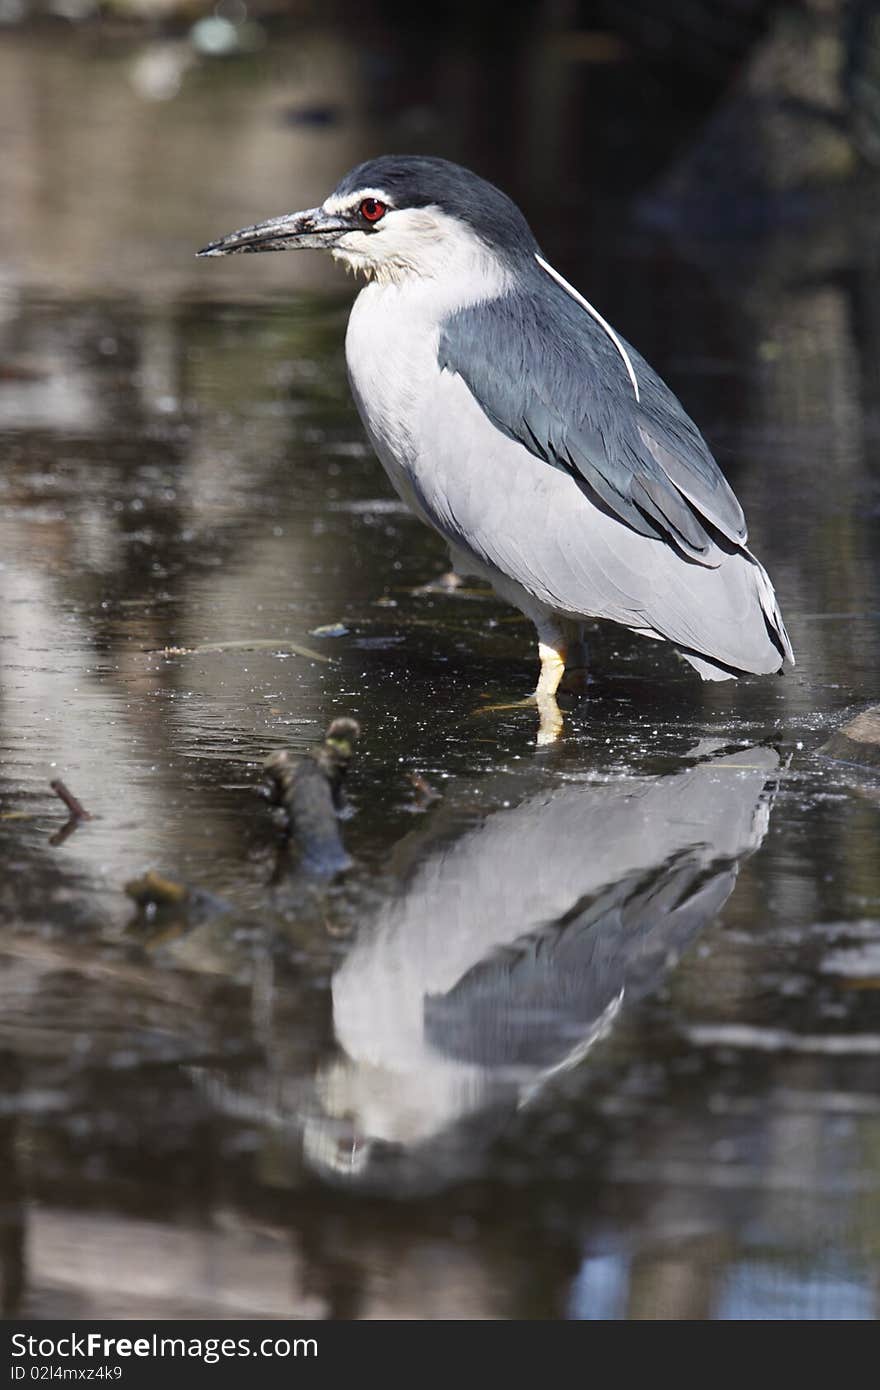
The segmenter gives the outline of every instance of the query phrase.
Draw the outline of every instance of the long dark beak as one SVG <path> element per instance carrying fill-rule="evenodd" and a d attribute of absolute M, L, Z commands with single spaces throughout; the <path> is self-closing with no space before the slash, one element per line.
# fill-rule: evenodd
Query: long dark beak
<path fill-rule="evenodd" d="M 344 232 L 352 229 L 349 221 L 326 213 L 320 208 L 314 208 L 268 220 L 231 233 L 199 250 L 196 256 L 205 257 L 304 248 L 327 248 L 333 245 Z"/>

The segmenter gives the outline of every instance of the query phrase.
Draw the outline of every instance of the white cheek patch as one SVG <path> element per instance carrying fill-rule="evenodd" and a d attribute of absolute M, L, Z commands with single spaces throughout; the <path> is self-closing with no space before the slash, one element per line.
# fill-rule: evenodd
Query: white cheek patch
<path fill-rule="evenodd" d="M 365 236 L 368 243 L 377 232 L 370 249 L 375 252 L 375 258 L 387 261 L 397 260 L 417 266 L 421 261 L 427 263 L 439 256 L 445 257 L 456 242 L 460 243 L 466 234 L 460 225 L 433 206 L 421 208 L 390 209 Z"/>
<path fill-rule="evenodd" d="M 389 209 L 385 216 L 370 229 L 353 229 L 338 237 L 331 254 L 348 268 L 384 283 L 415 277 L 434 285 L 443 285 L 457 304 L 474 303 L 504 292 L 509 286 L 509 277 L 495 255 L 461 222 L 433 204 L 421 208 Z"/>
<path fill-rule="evenodd" d="M 435 262 L 448 254 L 449 246 L 444 244 L 444 234 L 448 229 L 441 225 L 442 214 L 435 208 L 390 210 L 369 230 L 356 228 L 343 234 L 335 244 L 332 254 L 349 268 L 382 279 L 393 279 L 406 272 L 414 272 L 429 275 L 436 272 Z M 372 195 L 359 192 L 358 199 Z"/>

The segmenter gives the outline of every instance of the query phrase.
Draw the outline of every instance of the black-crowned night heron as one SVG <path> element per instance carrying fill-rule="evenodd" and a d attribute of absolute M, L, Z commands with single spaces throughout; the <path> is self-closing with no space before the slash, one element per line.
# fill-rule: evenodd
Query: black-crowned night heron
<path fill-rule="evenodd" d="M 199 252 L 201 256 L 319 247 L 368 278 L 351 311 L 345 349 L 353 394 L 372 444 L 402 499 L 448 542 L 455 571 L 484 579 L 536 624 L 541 665 L 536 697 L 544 740 L 554 737 L 562 726 L 555 695 L 566 666 L 583 666 L 583 622 L 607 618 L 638 634 L 670 641 L 705 680 L 778 671 L 793 654 L 771 582 L 747 547 L 743 511 L 695 425 L 657 374 L 545 259 L 522 213 L 506 195 L 468 170 L 436 157 L 387 156 L 362 164 L 346 175 L 320 207 L 275 218 L 230 234 Z"/>

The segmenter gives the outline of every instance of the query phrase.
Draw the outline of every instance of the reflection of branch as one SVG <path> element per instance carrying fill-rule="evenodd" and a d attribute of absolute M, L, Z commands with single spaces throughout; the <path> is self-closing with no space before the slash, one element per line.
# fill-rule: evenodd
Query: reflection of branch
<path fill-rule="evenodd" d="M 53 847 L 59 847 L 68 839 L 81 824 L 81 820 L 75 816 L 71 816 L 60 829 L 49 838 L 49 844 Z"/>
<path fill-rule="evenodd" d="M 329 725 L 322 744 L 298 760 L 284 750 L 267 757 L 263 768 L 270 802 L 286 810 L 289 834 L 300 854 L 292 879 L 305 890 L 305 899 L 317 904 L 329 935 L 348 935 L 348 928 L 338 928 L 328 919 L 322 899 L 322 885 L 350 867 L 352 862 L 341 839 L 338 816 L 343 806 L 343 784 L 360 730 L 358 724 L 350 718 L 338 718 Z M 233 904 L 199 887 L 172 879 L 151 870 L 125 884 L 125 892 L 137 906 L 137 915 L 130 925 L 139 932 L 149 927 L 149 948 L 164 946 L 191 928 L 209 923 L 233 911 Z M 285 851 L 280 858 L 275 877 L 276 881 L 285 876 L 287 856 Z M 256 922 L 260 919 L 245 910 L 237 919 Z M 69 826 L 79 823 L 72 816 Z"/>
<path fill-rule="evenodd" d="M 297 760 L 284 750 L 274 753 L 263 763 L 271 801 L 287 811 L 290 831 L 300 850 L 300 869 L 311 876 L 330 878 L 350 867 L 351 861 L 344 846 L 339 829 L 338 813 L 342 806 L 343 785 L 360 731 L 356 720 L 341 718 L 331 722 L 320 748 Z"/>

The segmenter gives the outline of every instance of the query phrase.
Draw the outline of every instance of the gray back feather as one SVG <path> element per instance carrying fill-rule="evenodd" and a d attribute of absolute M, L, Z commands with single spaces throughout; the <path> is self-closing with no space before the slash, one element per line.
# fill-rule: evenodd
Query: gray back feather
<path fill-rule="evenodd" d="M 506 296 L 458 311 L 444 322 L 439 345 L 440 367 L 460 375 L 492 423 L 544 461 L 571 474 L 593 502 L 641 534 L 670 541 L 689 559 L 714 566 L 722 562 L 718 547 L 727 552 L 744 544 L 747 534 L 742 510 L 698 430 L 671 391 L 636 351 L 626 344 L 639 383 L 640 401 L 636 400 L 622 357 L 602 327 L 534 262 L 521 275 L 516 289 Z"/>

